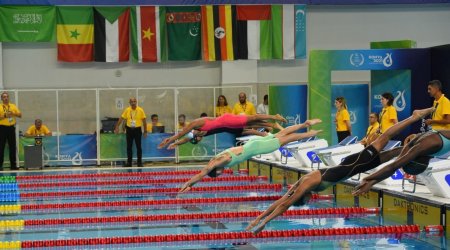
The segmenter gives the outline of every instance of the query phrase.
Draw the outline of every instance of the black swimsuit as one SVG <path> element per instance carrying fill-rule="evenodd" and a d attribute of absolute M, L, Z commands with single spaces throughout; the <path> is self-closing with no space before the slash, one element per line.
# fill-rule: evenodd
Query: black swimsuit
<path fill-rule="evenodd" d="M 337 183 L 342 180 L 350 177 L 356 174 L 362 173 L 372 169 L 380 165 L 381 164 L 380 160 L 379 153 L 372 145 L 370 145 L 360 152 L 349 156 L 344 159 L 338 166 L 324 169 L 319 169 L 322 176 L 322 182 Z M 316 189 L 321 190 L 321 184 Z M 328 186 L 327 184 L 323 186 Z"/>

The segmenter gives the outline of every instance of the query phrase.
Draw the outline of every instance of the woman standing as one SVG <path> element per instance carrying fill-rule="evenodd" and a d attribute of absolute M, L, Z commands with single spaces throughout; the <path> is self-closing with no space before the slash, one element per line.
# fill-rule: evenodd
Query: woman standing
<path fill-rule="evenodd" d="M 338 140 L 338 142 L 340 142 L 347 137 L 351 135 L 351 128 L 350 115 L 347 109 L 347 106 L 346 101 L 344 97 L 337 97 L 335 100 L 335 106 L 337 111 L 336 113 L 336 117 L 335 121 Z"/>
<path fill-rule="evenodd" d="M 228 103 L 226 98 L 224 95 L 220 95 L 218 98 L 215 110 L 216 117 L 219 117 L 226 113 L 232 113 L 232 111 L 231 107 L 228 106 Z"/>
<path fill-rule="evenodd" d="M 389 128 L 398 122 L 397 113 L 396 109 L 393 105 L 394 98 L 392 94 L 388 92 L 382 94 L 381 99 L 381 103 L 383 107 L 383 108 L 380 114 L 380 132 L 383 133 Z"/>

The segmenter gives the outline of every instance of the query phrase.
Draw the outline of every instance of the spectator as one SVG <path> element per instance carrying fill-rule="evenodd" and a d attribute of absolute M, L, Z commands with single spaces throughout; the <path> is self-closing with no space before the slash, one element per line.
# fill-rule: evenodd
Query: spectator
<path fill-rule="evenodd" d="M 338 140 L 339 143 L 347 137 L 351 135 L 351 128 L 350 115 L 348 111 L 346 101 L 344 97 L 337 97 L 335 100 L 335 106 L 337 111 L 335 121 Z"/>
<path fill-rule="evenodd" d="M 392 94 L 388 92 L 384 93 L 383 92 L 381 99 L 381 103 L 383 107 L 382 111 L 380 115 L 380 132 L 383 133 L 390 127 L 397 123 L 398 121 L 397 116 L 397 112 L 394 106 L 393 105 L 394 98 Z"/>
<path fill-rule="evenodd" d="M 204 112 L 200 114 L 200 118 L 207 117 L 208 117 L 207 113 Z"/>
<path fill-rule="evenodd" d="M 9 149 L 9 158 L 10 162 L 11 170 L 18 170 L 19 168 L 17 164 L 16 154 L 17 150 L 15 128 L 16 118 L 21 118 L 22 114 L 15 104 L 10 103 L 9 99 L 9 95 L 6 91 L 1 94 L 2 104 L 2 109 L 0 109 L 0 171 L 4 170 L 3 169 L 4 155 L 5 146 L 7 141 Z"/>
<path fill-rule="evenodd" d="M 47 126 L 42 124 L 42 120 L 40 119 L 36 119 L 34 125 L 31 125 L 26 132 L 24 136 L 27 137 L 33 137 L 46 136 L 50 136 L 52 135 L 50 131 L 47 127 Z"/>
<path fill-rule="evenodd" d="M 216 117 L 219 117 L 223 115 L 224 114 L 228 113 L 232 113 L 232 111 L 231 107 L 229 107 L 226 97 L 223 95 L 219 95 L 216 106 L 215 111 Z"/>
<path fill-rule="evenodd" d="M 263 103 L 259 104 L 257 108 L 257 114 L 269 114 L 268 99 L 268 95 L 266 95 L 268 94 L 264 95 L 263 99 Z"/>
<path fill-rule="evenodd" d="M 442 90 L 442 83 L 438 80 L 433 80 L 428 83 L 428 92 L 430 96 L 434 98 L 433 106 L 436 109 L 431 116 L 431 119 L 428 119 L 424 122 L 428 125 L 431 125 L 432 129 L 437 130 L 450 130 L 450 102 L 448 98 L 443 95 Z"/>
<path fill-rule="evenodd" d="M 178 117 L 178 130 L 180 131 L 182 130 L 189 125 L 189 122 L 186 122 L 186 116 L 184 114 L 180 114 Z"/>
<path fill-rule="evenodd" d="M 233 110 L 233 114 L 237 115 L 241 114 L 250 115 L 255 115 L 256 113 L 255 107 L 254 106 L 251 102 L 247 101 L 247 98 L 245 93 L 241 92 L 240 94 L 239 92 L 239 102 L 237 102 L 234 106 Z"/>
<path fill-rule="evenodd" d="M 137 163 L 138 167 L 142 167 L 142 148 L 141 143 L 142 133 L 145 138 L 147 135 L 147 125 L 145 112 L 142 108 L 137 106 L 137 101 L 135 97 L 129 99 L 130 106 L 125 109 L 122 114 L 114 129 L 115 133 L 118 133 L 118 129 L 121 123 L 125 120 L 126 126 L 127 155 L 127 161 L 126 166 L 131 168 L 132 164 L 132 147 L 133 141 L 135 141 L 137 152 Z"/>
<path fill-rule="evenodd" d="M 159 118 L 157 114 L 152 114 L 151 117 L 151 123 L 147 124 L 147 129 L 148 133 L 152 133 L 153 131 L 153 127 L 162 127 L 163 125 L 163 124 L 159 122 Z"/>

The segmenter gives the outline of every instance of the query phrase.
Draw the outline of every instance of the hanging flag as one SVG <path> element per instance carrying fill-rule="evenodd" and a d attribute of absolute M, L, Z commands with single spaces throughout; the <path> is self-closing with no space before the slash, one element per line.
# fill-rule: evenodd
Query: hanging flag
<path fill-rule="evenodd" d="M 233 28 L 232 5 L 207 5 L 202 7 L 202 19 L 201 23 L 202 31 L 202 40 L 203 60 L 207 61 L 234 60 L 233 43 Z"/>
<path fill-rule="evenodd" d="M 68 62 L 82 62 L 93 61 L 93 7 L 57 7 L 57 31 L 58 53 L 58 60 Z"/>
<path fill-rule="evenodd" d="M 168 59 L 176 61 L 201 60 L 201 17 L 200 6 L 178 6 L 176 7 L 166 7 L 166 19 L 168 43 Z"/>
<path fill-rule="evenodd" d="M 307 55 L 306 48 L 306 5 L 295 5 L 295 58 L 298 59 L 305 59 Z"/>
<path fill-rule="evenodd" d="M 159 62 L 167 60 L 167 51 L 165 13 L 165 7 L 157 6 L 136 6 L 131 8 L 131 28 L 132 50 L 132 57 L 133 61 L 141 63 L 144 62 Z"/>
<path fill-rule="evenodd" d="M 0 42 L 51 42 L 55 41 L 55 6 L 0 6 Z"/>
<path fill-rule="evenodd" d="M 272 59 L 272 25 L 270 21 L 271 19 L 271 5 L 239 5 L 235 7 L 237 12 L 236 19 L 236 32 L 233 33 L 236 35 L 235 52 L 236 59 Z"/>
<path fill-rule="evenodd" d="M 129 61 L 129 14 L 130 12 L 128 7 L 94 7 L 94 53 L 95 61 L 102 62 L 124 62 Z"/>

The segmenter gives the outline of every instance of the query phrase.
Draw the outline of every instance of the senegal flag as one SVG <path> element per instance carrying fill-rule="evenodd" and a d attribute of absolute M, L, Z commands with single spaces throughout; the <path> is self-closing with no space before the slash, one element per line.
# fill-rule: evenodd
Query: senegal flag
<path fill-rule="evenodd" d="M 94 30 L 93 21 L 93 7 L 57 7 L 57 31 L 58 53 L 58 60 L 68 62 L 82 62 L 93 61 L 93 34 Z"/>

